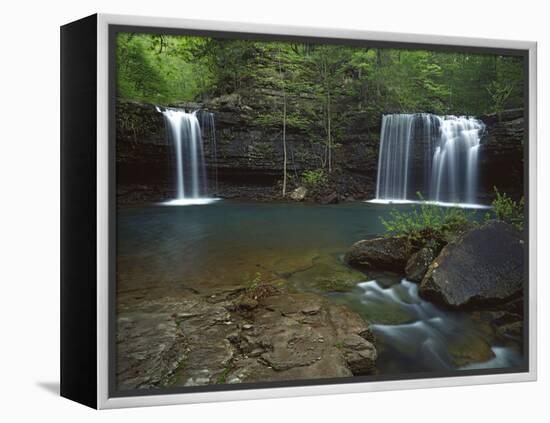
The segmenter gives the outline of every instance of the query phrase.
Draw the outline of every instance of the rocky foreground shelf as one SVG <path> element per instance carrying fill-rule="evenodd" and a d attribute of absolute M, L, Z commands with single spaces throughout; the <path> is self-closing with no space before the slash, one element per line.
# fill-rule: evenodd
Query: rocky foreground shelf
<path fill-rule="evenodd" d="M 368 323 L 344 306 L 333 304 L 317 294 L 294 293 L 268 286 L 263 286 L 254 291 L 248 290 L 234 291 L 227 294 L 207 297 L 191 294 L 176 298 L 168 297 L 119 306 L 117 346 L 118 347 L 117 376 L 120 389 L 137 389 L 231 383 L 327 378 L 371 374 L 374 370 L 377 353 Z"/>

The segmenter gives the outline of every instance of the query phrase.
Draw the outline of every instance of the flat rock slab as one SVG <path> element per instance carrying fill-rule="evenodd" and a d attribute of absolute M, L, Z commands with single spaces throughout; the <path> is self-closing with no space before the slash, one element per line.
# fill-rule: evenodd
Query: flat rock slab
<path fill-rule="evenodd" d="M 344 306 L 333 304 L 319 295 L 275 290 L 272 294 L 258 300 L 254 308 L 242 309 L 235 305 L 242 303 L 242 298 L 229 295 L 224 299 L 203 297 L 190 292 L 181 298 L 167 297 L 149 301 L 138 301 L 119 307 L 117 341 L 117 381 L 119 389 L 139 389 L 231 383 L 342 377 L 374 373 L 377 354 L 374 344 L 374 339 L 367 322 Z"/>
<path fill-rule="evenodd" d="M 167 297 L 139 303 L 119 308 L 117 334 L 117 380 L 119 389 L 142 389 L 173 385 L 181 377 L 181 373 L 185 370 L 185 384 L 191 385 L 210 380 L 212 376 L 222 373 L 233 352 L 229 342 L 224 338 L 231 329 L 230 315 L 225 308 L 215 304 L 210 304 L 199 297 L 191 294 L 188 298 L 175 298 Z M 202 336 L 206 339 L 215 339 L 215 342 L 199 342 Z"/>
<path fill-rule="evenodd" d="M 524 282 L 524 242 L 520 232 L 511 225 L 498 221 L 491 221 L 480 227 L 470 230 L 464 234 L 456 241 L 444 247 L 439 255 L 430 266 L 420 285 L 419 293 L 425 298 L 446 306 L 457 308 L 481 308 L 499 305 L 521 296 Z"/>

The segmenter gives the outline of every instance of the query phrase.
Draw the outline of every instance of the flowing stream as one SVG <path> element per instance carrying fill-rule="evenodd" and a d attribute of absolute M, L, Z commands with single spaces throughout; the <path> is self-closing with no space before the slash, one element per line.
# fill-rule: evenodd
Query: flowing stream
<path fill-rule="evenodd" d="M 376 279 L 359 283 L 354 291 L 346 293 L 334 293 L 329 296 L 339 302 L 345 303 L 369 321 L 380 346 L 379 351 L 380 355 L 377 365 L 380 373 L 405 372 L 442 371 L 466 369 L 514 367 L 522 364 L 522 357 L 519 340 L 504 343 L 493 340 L 490 334 L 489 322 L 465 312 L 444 310 L 419 297 L 418 292 L 418 285 L 394 275 L 381 274 Z"/>
<path fill-rule="evenodd" d="M 424 200 L 442 204 L 458 204 L 466 206 L 478 206 L 479 168 L 479 147 L 484 125 L 481 121 L 471 117 L 444 116 L 423 113 L 419 114 L 398 114 L 384 115 L 382 122 L 375 202 L 405 202 L 418 200 L 416 192 L 421 192 Z"/>

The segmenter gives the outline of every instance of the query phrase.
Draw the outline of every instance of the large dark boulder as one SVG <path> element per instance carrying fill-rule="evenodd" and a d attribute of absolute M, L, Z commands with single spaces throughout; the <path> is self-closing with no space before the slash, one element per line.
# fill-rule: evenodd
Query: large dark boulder
<path fill-rule="evenodd" d="M 355 243 L 351 247 L 346 253 L 344 259 L 348 264 L 366 270 L 388 270 L 402 273 L 412 250 L 410 243 L 406 238 L 400 237 L 393 237 L 389 238 L 378 238 L 367 240 L 362 240 Z"/>
<path fill-rule="evenodd" d="M 412 255 L 407 262 L 405 269 L 406 278 L 410 281 L 420 283 L 428 270 L 430 265 L 435 258 L 435 253 L 433 248 L 424 247 Z"/>
<path fill-rule="evenodd" d="M 472 229 L 464 234 L 456 241 L 444 247 L 439 255 L 430 266 L 420 285 L 419 294 L 425 298 L 449 307 L 458 308 L 481 308 L 495 306 L 506 303 L 521 296 L 523 287 L 524 273 L 524 242 L 521 234 L 515 227 L 500 221 L 491 221 L 480 227 Z"/>

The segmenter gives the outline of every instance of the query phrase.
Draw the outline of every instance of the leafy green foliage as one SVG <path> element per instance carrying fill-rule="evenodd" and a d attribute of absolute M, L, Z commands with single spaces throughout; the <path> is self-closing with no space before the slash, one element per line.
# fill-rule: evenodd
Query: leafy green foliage
<path fill-rule="evenodd" d="M 249 300 L 257 301 L 269 296 L 276 292 L 280 288 L 284 286 L 284 283 L 281 281 L 272 281 L 268 280 L 263 276 L 261 272 L 256 272 L 253 278 L 248 277 L 245 282 L 246 288 L 242 294 L 242 298 L 246 298 Z"/>
<path fill-rule="evenodd" d="M 441 244 L 448 242 L 457 234 L 471 226 L 471 217 L 467 211 L 461 208 L 455 207 L 441 207 L 433 204 L 425 203 L 421 203 L 418 208 L 406 211 L 391 210 L 389 219 L 379 218 L 386 230 L 386 236 L 400 236 L 407 237 L 414 245 L 423 246 L 430 241 L 434 241 Z M 417 193 L 418 197 L 422 200 L 421 194 Z"/>
<path fill-rule="evenodd" d="M 157 103 L 166 103 L 194 100 L 209 88 L 210 76 L 206 63 L 194 59 L 194 51 L 205 42 L 203 38 L 195 37 L 182 37 L 129 33 L 118 33 L 116 50 L 117 60 L 117 95 L 124 99 Z"/>
<path fill-rule="evenodd" d="M 263 280 L 261 272 L 256 272 L 256 273 L 252 279 L 248 281 L 248 289 L 249 291 L 253 291 L 257 289 L 263 282 Z"/>
<path fill-rule="evenodd" d="M 512 87 L 509 86 L 498 81 L 491 81 L 491 83 L 487 86 L 487 90 L 492 100 L 492 111 L 497 113 L 502 112 L 507 101 L 512 93 Z"/>
<path fill-rule="evenodd" d="M 308 170 L 303 172 L 301 176 L 301 181 L 304 186 L 309 189 L 314 189 L 319 188 L 325 185 L 328 181 L 328 177 L 323 169 L 317 169 L 315 170 Z"/>
<path fill-rule="evenodd" d="M 320 125 L 317 130 L 327 135 L 329 114 L 335 121 L 334 130 L 338 132 L 338 123 L 345 123 L 347 113 L 342 114 L 336 105 L 342 102 L 355 106 L 357 110 L 374 113 L 377 120 L 380 112 L 413 112 L 430 111 L 442 113 L 479 114 L 522 105 L 523 73 L 522 58 L 484 54 L 434 52 L 425 50 L 413 50 L 281 42 L 266 42 L 187 36 L 177 36 L 131 33 L 118 33 L 117 40 L 118 95 L 124 98 L 152 102 L 185 101 L 237 92 L 263 97 L 267 100 L 279 95 L 282 87 L 279 71 L 284 73 L 285 88 L 297 103 L 293 112 L 299 112 L 300 120 Z"/>
<path fill-rule="evenodd" d="M 496 196 L 492 203 L 493 210 L 497 219 L 501 220 L 514 225 L 520 230 L 523 230 L 524 224 L 524 214 L 525 202 L 523 197 L 518 201 L 516 201 L 511 198 L 505 193 L 500 193 L 495 186 L 494 189 Z M 490 215 L 485 218 L 491 218 Z"/>

